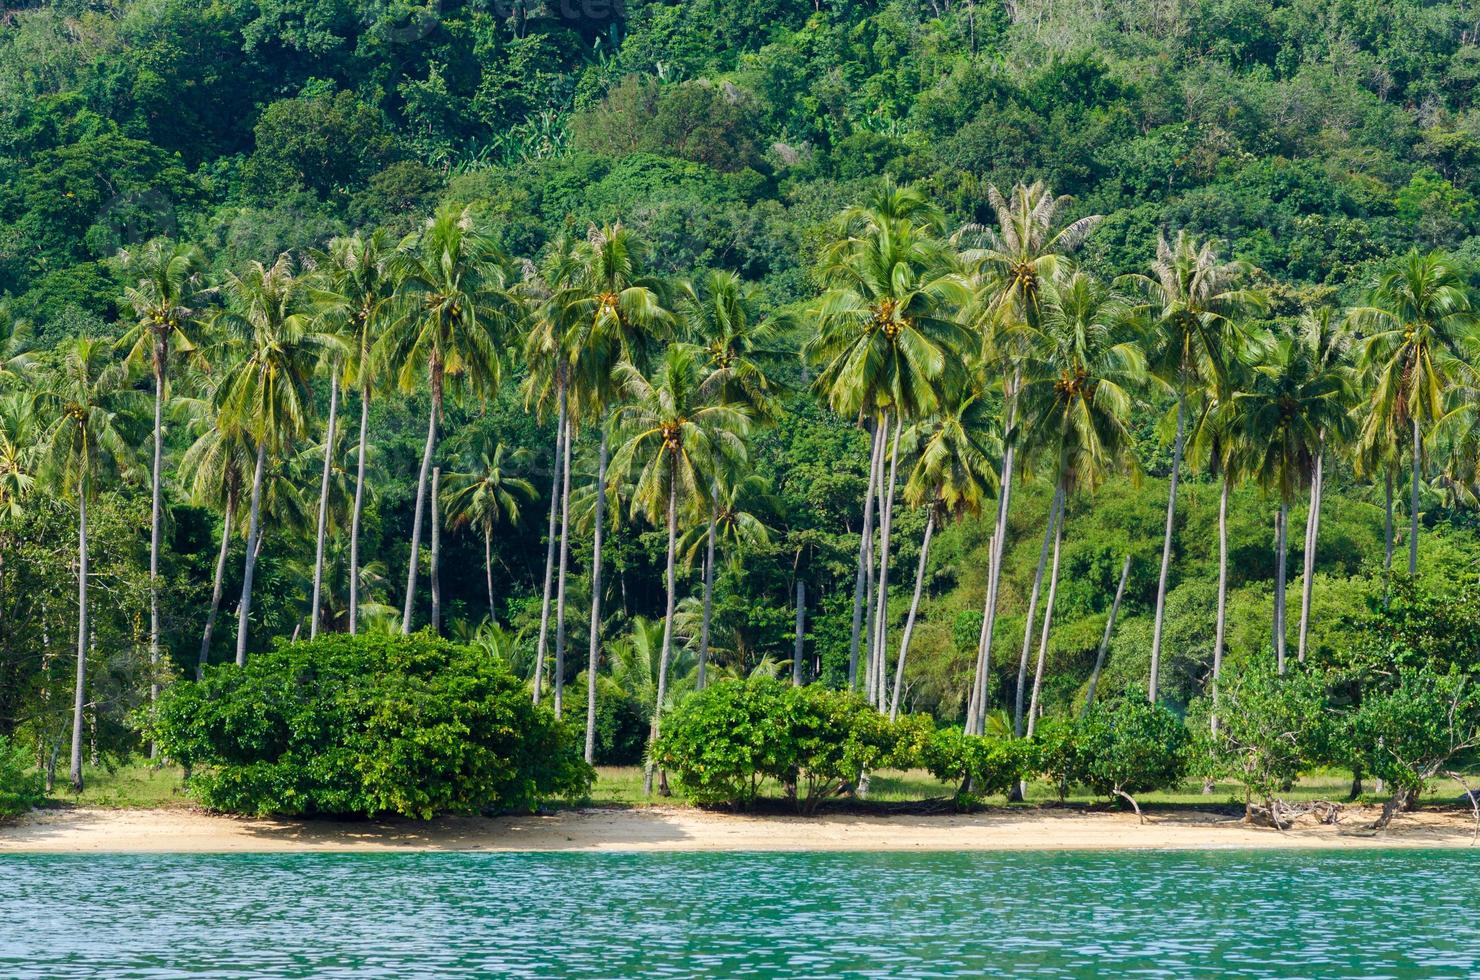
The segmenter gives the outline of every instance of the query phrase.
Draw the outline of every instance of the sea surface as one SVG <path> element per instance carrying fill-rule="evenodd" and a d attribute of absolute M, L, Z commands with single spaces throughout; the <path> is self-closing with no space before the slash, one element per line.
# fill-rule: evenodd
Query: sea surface
<path fill-rule="evenodd" d="M 510 854 L 28 855 L 0 857 L 0 977 L 28 978 L 807 977 L 1471 977 L 1480 975 L 1480 852 L 1476 850 L 1195 852 Z"/>

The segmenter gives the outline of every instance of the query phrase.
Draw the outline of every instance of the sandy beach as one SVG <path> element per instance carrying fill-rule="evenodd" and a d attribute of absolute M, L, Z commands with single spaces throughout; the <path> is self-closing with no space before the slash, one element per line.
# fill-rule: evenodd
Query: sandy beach
<path fill-rule="evenodd" d="M 1235 817 L 1212 811 L 1187 810 L 1150 814 L 1143 825 L 1132 814 L 1061 809 L 1005 810 L 969 815 L 831 815 L 819 818 L 715 813 L 680 807 L 598 808 L 499 818 L 447 817 L 427 822 L 384 820 L 358 822 L 239 818 L 190 809 L 114 810 L 81 807 L 40 811 L 0 827 L 0 853 L 187 852 L 199 853 L 439 851 L 832 851 L 1306 848 L 1469 847 L 1475 830 L 1471 815 L 1457 811 L 1430 811 L 1400 816 L 1384 834 L 1366 829 L 1377 811 L 1348 808 L 1335 826 L 1305 822 L 1286 832 L 1247 826 Z"/>

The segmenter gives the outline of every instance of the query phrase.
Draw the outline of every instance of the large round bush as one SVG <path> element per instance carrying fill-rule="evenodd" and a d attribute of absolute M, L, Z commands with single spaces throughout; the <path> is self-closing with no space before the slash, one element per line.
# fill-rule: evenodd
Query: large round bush
<path fill-rule="evenodd" d="M 491 654 L 427 635 L 399 636 L 330 634 L 311 641 L 286 644 L 251 659 L 244 668 L 226 664 L 209 670 L 201 683 L 178 683 L 160 697 L 155 728 L 163 752 L 191 770 L 190 791 L 207 806 L 228 811 L 262 814 L 401 814 L 425 819 L 439 812 L 463 813 L 532 808 L 544 797 L 578 797 L 588 792 L 594 773 L 584 764 L 576 737 L 545 708 L 533 706 L 522 684 Z"/>

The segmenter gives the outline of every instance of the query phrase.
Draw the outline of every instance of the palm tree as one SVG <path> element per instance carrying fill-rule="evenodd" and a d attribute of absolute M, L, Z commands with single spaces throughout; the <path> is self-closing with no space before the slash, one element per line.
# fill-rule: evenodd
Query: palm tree
<path fill-rule="evenodd" d="M 1103 219 L 1093 214 L 1065 223 L 1059 217 L 1073 202 L 1069 196 L 1056 196 L 1040 181 L 1030 185 L 1016 184 L 1008 197 L 989 183 L 986 193 L 996 221 L 995 229 L 969 225 L 956 234 L 957 241 L 976 241 L 962 252 L 962 261 L 970 271 L 974 297 L 967 317 L 981 333 L 985 358 L 999 366 L 1003 380 L 1003 414 L 1000 427 L 1004 444 L 996 521 L 989 545 L 988 585 L 966 726 L 969 732 L 982 734 L 986 709 L 986 689 L 1000 588 L 1002 559 L 1009 516 L 1016 441 L 1009 437 L 1015 421 L 1017 389 L 1021 381 L 1018 363 L 1024 327 L 1037 327 L 1043 285 L 1069 272 L 1068 257 Z"/>
<path fill-rule="evenodd" d="M 154 381 L 153 457 L 151 470 L 150 585 L 150 628 L 151 702 L 157 700 L 159 688 L 157 673 L 160 656 L 160 625 L 158 588 L 164 444 L 164 413 L 168 370 L 172 356 L 192 356 L 200 363 L 197 351 L 200 306 L 207 300 L 209 291 L 204 280 L 205 259 L 198 247 L 158 237 L 134 252 L 123 251 L 120 256 L 121 274 L 135 280 L 135 285 L 124 288 L 125 300 L 138 319 L 118 343 L 129 348 L 128 358 L 132 364 L 148 364 Z M 155 756 L 155 745 L 151 742 L 149 755 Z"/>
<path fill-rule="evenodd" d="M 1284 673 L 1286 664 L 1286 614 L 1287 522 L 1289 506 L 1298 493 L 1312 483 L 1324 433 L 1339 431 L 1347 412 L 1345 379 L 1324 368 L 1317 350 L 1288 336 L 1275 343 L 1262 363 L 1254 368 L 1249 389 L 1233 394 L 1249 456 L 1249 472 L 1264 488 L 1277 494 L 1279 503 L 1276 519 L 1276 575 L 1274 605 L 1274 642 L 1278 672 Z"/>
<path fill-rule="evenodd" d="M 537 498 L 537 492 L 531 482 L 515 475 L 511 470 L 523 461 L 523 450 L 509 451 L 501 441 L 491 448 L 486 443 L 478 453 L 473 470 L 449 474 L 445 498 L 449 518 L 453 527 L 475 526 L 484 539 L 485 568 L 489 605 L 489 622 L 495 621 L 491 542 L 494 528 L 503 523 L 518 525 L 521 515 L 521 507 Z"/>
<path fill-rule="evenodd" d="M 1057 587 L 1060 552 L 1067 500 L 1078 489 L 1094 492 L 1112 471 L 1139 473 L 1130 422 L 1133 394 L 1146 380 L 1146 362 L 1126 300 L 1085 273 L 1074 273 L 1063 281 L 1046 284 L 1038 327 L 1023 365 L 1023 384 L 1020 392 L 1025 476 L 1040 456 L 1053 478 L 1055 491 L 1048 524 L 1053 536 L 1053 557 L 1025 734 L 1033 735 Z M 1043 562 L 1040 558 L 1037 580 L 1030 595 L 1023 649 L 1020 659 L 1014 723 L 1015 734 L 1024 736 L 1022 708 L 1028 656 Z"/>
<path fill-rule="evenodd" d="M 390 264 L 401 291 L 402 305 L 375 346 L 381 363 L 393 365 L 398 383 L 404 391 L 415 391 L 424 377 L 431 393 L 427 437 L 421 462 L 411 536 L 401 633 L 411 633 L 421 535 L 429 482 L 448 378 L 459 379 L 473 391 L 484 393 L 495 390 L 501 374 L 501 335 L 516 318 L 505 267 L 493 244 L 475 228 L 471 209 L 446 203 L 418 233 L 404 240 Z"/>
<path fill-rule="evenodd" d="M 614 482 L 636 473 L 632 509 L 656 524 L 661 514 L 667 528 L 666 607 L 663 640 L 650 738 L 657 741 L 673 645 L 673 624 L 676 601 L 676 550 L 680 507 L 689 508 L 717 469 L 744 458 L 748 418 L 743 409 L 706 400 L 702 393 L 698 352 L 690 344 L 670 344 L 649 379 L 629 364 L 618 365 L 617 372 L 628 400 L 617 412 L 624 439 L 611 460 Z M 645 777 L 645 792 L 651 792 L 652 766 L 649 760 Z"/>
<path fill-rule="evenodd" d="M 1360 364 L 1374 383 L 1369 409 L 1360 430 L 1361 458 L 1393 458 L 1405 438 L 1411 447 L 1411 481 L 1409 551 L 1409 575 L 1417 574 L 1418 518 L 1424 439 L 1445 413 L 1444 392 L 1471 373 L 1464 347 L 1471 343 L 1477 320 L 1471 292 L 1461 271 L 1439 252 L 1424 254 L 1413 251 L 1398 261 L 1396 267 L 1381 277 L 1364 304 L 1351 312 L 1352 323 L 1365 335 L 1361 341 Z"/>
<path fill-rule="evenodd" d="M 0 395 L 0 526 L 13 522 L 23 516 L 25 500 L 33 490 L 35 481 L 36 416 L 34 398 L 27 392 L 10 392 Z M 0 536 L 0 580 L 4 572 L 5 546 L 10 543 L 6 536 Z"/>
<path fill-rule="evenodd" d="M 1148 699 L 1155 703 L 1159 685 L 1160 657 L 1176 507 L 1176 499 L 1185 440 L 1188 400 L 1197 387 L 1209 387 L 1222 396 L 1227 394 L 1228 361 L 1242 346 L 1242 315 L 1264 307 L 1265 297 L 1260 291 L 1240 286 L 1250 271 L 1246 263 L 1222 261 L 1213 244 L 1179 232 L 1171 244 L 1161 237 L 1150 275 L 1129 275 L 1123 280 L 1141 291 L 1145 298 L 1142 309 L 1156 330 L 1157 338 L 1151 355 L 1156 372 L 1174 388 L 1177 394 L 1175 433 L 1153 634 Z"/>
<path fill-rule="evenodd" d="M 110 343 L 86 337 L 66 344 L 62 364 L 37 398 L 50 420 L 41 436 L 44 468 L 59 491 L 76 499 L 78 518 L 78 640 L 70 771 L 70 781 L 76 792 L 82 791 L 82 735 L 89 639 L 89 564 L 88 505 L 100 481 L 128 466 L 131 443 L 128 432 L 133 394 L 127 366 L 113 359 Z"/>
<path fill-rule="evenodd" d="M 214 319 L 243 339 L 247 352 L 245 358 L 231 369 L 216 392 L 216 411 L 226 434 L 249 440 L 255 454 L 248 519 L 248 528 L 241 600 L 238 611 L 236 663 L 245 665 L 254 575 L 260 545 L 263 490 L 269 454 L 281 457 L 307 430 L 312 410 L 311 376 L 322 350 L 333 342 L 315 333 L 313 318 L 308 314 L 303 280 L 297 276 L 292 258 L 285 253 L 270 267 L 254 261 L 242 275 L 229 274 L 223 287 L 228 305 Z"/>

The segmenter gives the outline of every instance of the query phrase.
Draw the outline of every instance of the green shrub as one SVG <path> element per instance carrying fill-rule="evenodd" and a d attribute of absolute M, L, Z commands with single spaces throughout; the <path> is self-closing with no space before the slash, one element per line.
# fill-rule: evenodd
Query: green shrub
<path fill-rule="evenodd" d="M 1125 799 L 1140 814 L 1134 794 L 1175 786 L 1186 772 L 1189 733 L 1182 721 L 1168 709 L 1128 694 L 1122 698 L 1096 703 L 1078 724 L 1075 740 L 1076 779 L 1098 794 Z"/>
<path fill-rule="evenodd" d="M 642 705 L 609 677 L 598 675 L 594 754 L 596 765 L 617 766 L 636 765 L 642 763 L 651 721 Z M 564 718 L 573 729 L 583 734 L 586 718 L 587 684 L 584 672 L 576 681 L 565 688 Z"/>
<path fill-rule="evenodd" d="M 533 706 L 522 684 L 489 653 L 422 634 L 409 637 L 330 634 L 311 641 L 285 644 L 249 660 L 243 669 L 227 664 L 209 670 L 203 682 L 176 684 L 159 699 L 155 732 L 164 753 L 191 769 L 190 792 L 208 806 L 228 811 L 261 814 L 373 814 L 391 812 L 425 819 L 439 812 L 471 813 L 496 809 L 529 809 L 548 796 L 578 797 L 588 792 L 594 773 L 584 763 L 575 737 L 544 708 Z"/>
<path fill-rule="evenodd" d="M 1032 743 L 989 736 L 965 735 L 959 726 L 935 731 L 920 755 L 924 767 L 939 780 L 957 785 L 956 802 L 959 809 L 974 809 L 982 797 L 999 794 L 1005 795 L 1034 768 L 1037 754 Z"/>
<path fill-rule="evenodd" d="M 906 768 L 913 763 L 912 739 L 900 739 L 901 732 L 917 732 L 918 720 L 894 723 L 856 694 L 829 689 L 818 684 L 799 687 L 786 687 L 782 695 L 788 764 L 778 775 L 803 812 L 812 813 L 822 801 L 852 789 L 866 770 L 881 768 Z"/>
<path fill-rule="evenodd" d="M 43 802 L 44 796 L 41 776 L 30 753 L 4 736 L 0 736 L 0 817 L 16 816 Z"/>

